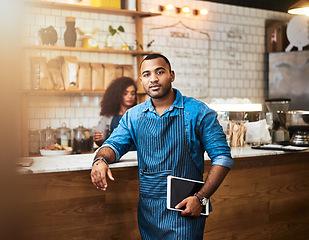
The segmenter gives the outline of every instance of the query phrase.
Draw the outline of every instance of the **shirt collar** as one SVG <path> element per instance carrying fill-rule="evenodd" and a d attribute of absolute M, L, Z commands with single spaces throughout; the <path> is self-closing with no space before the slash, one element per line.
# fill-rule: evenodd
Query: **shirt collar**
<path fill-rule="evenodd" d="M 176 98 L 172 105 L 167 111 L 170 111 L 174 109 L 172 108 L 183 108 L 183 97 L 181 93 L 177 89 L 173 88 L 173 90 L 176 94 Z M 143 112 L 150 111 L 155 112 L 155 110 L 151 100 L 151 98 L 145 102 L 145 109 L 144 107 Z"/>

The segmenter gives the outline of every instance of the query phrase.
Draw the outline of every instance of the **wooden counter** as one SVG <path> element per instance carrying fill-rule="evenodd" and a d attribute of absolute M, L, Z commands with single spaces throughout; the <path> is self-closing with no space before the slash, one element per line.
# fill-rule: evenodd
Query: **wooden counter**
<path fill-rule="evenodd" d="M 234 167 L 212 198 L 213 210 L 206 222 L 205 235 L 207 240 L 236 239 L 269 239 L 273 240 L 292 239 L 309 239 L 309 179 L 309 151 L 288 154 L 240 158 L 234 159 Z M 133 240 L 140 239 L 137 222 L 138 186 L 138 174 L 136 166 L 111 169 L 116 180 L 109 183 L 108 191 L 103 192 L 92 186 L 89 170 L 31 174 L 25 174 L 19 175 L 23 196 L 24 217 L 25 239 L 63 240 L 74 239 L 88 240 L 97 239 L 124 239 Z M 210 161 L 205 161 L 205 173 L 210 169 Z"/>

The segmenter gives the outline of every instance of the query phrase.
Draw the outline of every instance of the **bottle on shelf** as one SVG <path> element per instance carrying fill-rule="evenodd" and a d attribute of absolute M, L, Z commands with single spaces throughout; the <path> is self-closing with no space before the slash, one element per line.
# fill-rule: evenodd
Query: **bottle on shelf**
<path fill-rule="evenodd" d="M 64 42 L 66 47 L 74 47 L 76 46 L 76 42 L 77 36 L 75 25 L 75 18 L 73 17 L 67 17 L 66 20 L 66 26 L 67 26 L 66 30 L 64 34 Z"/>

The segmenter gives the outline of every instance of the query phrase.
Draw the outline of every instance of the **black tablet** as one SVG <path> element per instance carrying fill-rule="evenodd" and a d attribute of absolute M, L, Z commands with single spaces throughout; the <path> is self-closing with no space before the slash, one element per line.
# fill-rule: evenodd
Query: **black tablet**
<path fill-rule="evenodd" d="M 183 178 L 176 177 L 172 176 L 168 176 L 167 179 L 167 208 L 171 210 L 182 211 L 186 208 L 184 207 L 180 209 L 177 209 L 174 207 L 184 199 L 190 196 L 194 196 L 194 194 L 200 190 L 204 184 L 204 182 Z M 202 210 L 201 215 L 209 215 L 209 199 L 207 199 L 207 203 L 205 207 L 204 205 Z"/>

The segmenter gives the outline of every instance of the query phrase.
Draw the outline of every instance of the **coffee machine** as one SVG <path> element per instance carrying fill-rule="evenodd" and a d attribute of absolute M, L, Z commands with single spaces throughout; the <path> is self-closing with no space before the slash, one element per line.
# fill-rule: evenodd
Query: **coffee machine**
<path fill-rule="evenodd" d="M 289 111 L 284 113 L 280 113 L 279 115 L 281 122 L 285 124 L 286 129 L 290 132 L 291 137 L 289 141 L 290 144 L 296 146 L 309 146 L 309 111 L 297 110 L 293 111 Z"/>
<path fill-rule="evenodd" d="M 269 113 L 267 121 L 270 122 L 271 127 L 270 128 L 273 143 L 284 143 L 289 141 L 290 139 L 289 133 L 285 128 L 285 124 L 281 121 L 280 114 L 283 113 L 288 112 L 291 99 L 285 98 L 276 98 L 272 99 L 267 99 L 265 100 L 265 104 Z"/>

